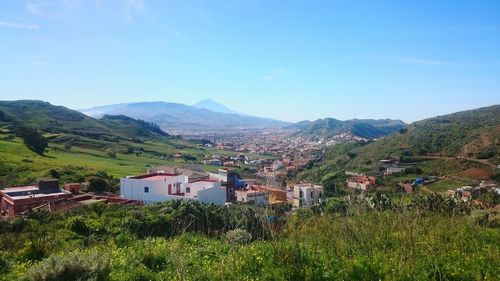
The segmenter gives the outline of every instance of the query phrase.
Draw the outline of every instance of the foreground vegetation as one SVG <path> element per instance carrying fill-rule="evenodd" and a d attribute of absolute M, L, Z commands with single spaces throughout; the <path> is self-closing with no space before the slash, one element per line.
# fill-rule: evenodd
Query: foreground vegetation
<path fill-rule="evenodd" d="M 454 204 L 439 196 L 430 198 L 415 198 L 410 205 L 395 205 L 383 198 L 359 199 L 330 199 L 323 207 L 312 210 L 301 210 L 295 215 L 286 215 L 280 210 L 259 210 L 243 206 L 219 207 L 183 202 L 173 202 L 151 206 L 128 207 L 97 204 L 65 214 L 34 213 L 28 217 L 0 223 L 0 280 L 498 280 L 500 257 L 500 234 L 498 222 L 491 219 L 491 215 L 476 217 L 470 216 L 468 206 Z M 266 217 L 269 213 L 282 218 L 283 228 L 269 225 Z"/>

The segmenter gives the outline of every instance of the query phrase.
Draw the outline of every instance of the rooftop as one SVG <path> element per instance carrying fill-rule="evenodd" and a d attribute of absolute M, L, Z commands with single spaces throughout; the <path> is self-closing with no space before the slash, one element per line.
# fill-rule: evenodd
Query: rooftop
<path fill-rule="evenodd" d="M 197 179 L 199 180 L 195 180 L 188 182 L 190 183 L 203 182 L 207 182 L 214 183 L 218 182 L 217 180 L 207 179 Z"/>
<path fill-rule="evenodd" d="M 152 174 L 141 175 L 139 176 L 128 177 L 128 179 L 135 179 L 153 181 L 163 181 L 167 179 L 167 178 L 179 176 L 180 175 L 165 173 L 154 173 Z"/>
<path fill-rule="evenodd" d="M 24 192 L 35 191 L 39 190 L 37 186 L 19 186 L 17 187 L 11 187 L 0 190 L 0 192 L 8 195 L 11 193 Z"/>

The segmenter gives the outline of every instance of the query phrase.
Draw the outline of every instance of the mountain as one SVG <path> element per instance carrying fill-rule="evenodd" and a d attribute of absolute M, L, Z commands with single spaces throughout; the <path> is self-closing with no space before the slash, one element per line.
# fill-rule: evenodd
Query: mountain
<path fill-rule="evenodd" d="M 232 110 L 224 105 L 216 102 L 210 99 L 205 99 L 193 105 L 194 107 L 208 110 L 219 113 L 232 114 L 241 114 Z"/>
<path fill-rule="evenodd" d="M 125 116 L 111 116 L 107 115 L 100 119 L 93 118 L 81 113 L 62 106 L 55 106 L 43 101 L 25 100 L 17 101 L 0 101 L 0 123 L 11 127 L 23 124 L 36 127 L 40 130 L 47 133 L 75 135 L 97 139 L 121 138 L 125 139 L 140 138 L 160 138 L 169 137 L 169 135 L 163 131 L 155 124 L 140 120 L 136 120 Z"/>
<path fill-rule="evenodd" d="M 137 119 L 144 120 L 158 124 L 164 131 L 204 131 L 208 132 L 215 131 L 229 131 L 243 129 L 249 129 L 282 127 L 290 124 L 288 123 L 271 119 L 232 114 L 215 112 L 207 109 L 190 106 L 178 103 L 158 102 L 140 102 L 136 103 L 131 103 L 102 106 L 80 111 L 88 115 L 99 119 L 106 114 L 111 115 L 125 115 Z"/>
<path fill-rule="evenodd" d="M 455 157 L 474 157 L 483 158 L 485 151 L 491 151 L 493 156 L 497 155 L 500 151 L 500 105 L 493 106 L 460 112 L 419 121 L 411 124 L 405 129 L 371 145 L 367 149 L 387 154 L 386 156 L 399 156 L 401 152 L 406 151 L 415 155 L 435 155 Z"/>
<path fill-rule="evenodd" d="M 313 165 L 299 176 L 302 179 L 319 180 L 337 172 L 346 170 L 377 173 L 380 167 L 379 160 L 391 158 L 397 159 L 404 165 L 418 165 L 426 174 L 462 177 L 465 170 L 477 167 L 490 174 L 491 178 L 500 179 L 497 167 L 500 163 L 500 104 L 488 107 L 475 109 L 432 118 L 413 123 L 398 131 L 377 141 L 340 144 L 329 148 L 321 161 Z M 430 161 L 420 165 L 423 160 Z"/>
<path fill-rule="evenodd" d="M 370 139 L 379 138 L 399 130 L 405 127 L 405 123 L 399 120 L 383 119 L 379 120 L 365 119 L 357 119 L 342 121 L 331 118 L 327 118 L 314 121 L 304 121 L 288 126 L 287 129 L 295 129 L 299 131 L 297 134 L 298 136 L 309 137 L 329 138 L 342 133 L 349 133 L 356 136 Z"/>

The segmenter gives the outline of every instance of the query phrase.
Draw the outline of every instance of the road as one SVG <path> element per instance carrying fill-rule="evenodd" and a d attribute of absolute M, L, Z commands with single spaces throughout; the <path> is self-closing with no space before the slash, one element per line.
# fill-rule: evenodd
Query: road
<path fill-rule="evenodd" d="M 478 163 L 489 166 L 490 167 L 498 169 L 498 167 L 491 163 L 490 163 L 486 160 L 471 158 L 457 157 L 459 158 L 454 157 L 450 157 L 434 156 L 419 156 L 415 158 L 424 159 L 434 159 L 453 160 L 465 160 Z"/>

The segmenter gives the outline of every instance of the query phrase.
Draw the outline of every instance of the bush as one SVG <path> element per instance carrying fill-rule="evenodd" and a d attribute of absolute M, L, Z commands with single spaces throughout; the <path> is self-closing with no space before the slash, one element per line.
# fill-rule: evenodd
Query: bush
<path fill-rule="evenodd" d="M 103 178 L 94 176 L 89 179 L 89 191 L 98 192 L 103 192 L 108 191 L 110 190 L 110 186 L 108 182 L 104 179 Z"/>
<path fill-rule="evenodd" d="M 92 231 L 92 228 L 88 226 L 83 217 L 79 216 L 71 218 L 68 224 L 68 229 L 69 229 L 79 235 L 86 236 L 90 235 Z"/>
<path fill-rule="evenodd" d="M 32 281 L 54 281 L 93 280 L 100 281 L 109 280 L 110 267 L 108 257 L 100 252 L 83 253 L 73 252 L 68 254 L 63 254 L 56 256 L 52 256 L 35 265 L 28 270 L 26 274 L 26 279 Z"/>
<path fill-rule="evenodd" d="M 252 239 L 252 237 L 250 233 L 243 229 L 237 229 L 229 231 L 225 234 L 225 240 L 229 243 L 231 244 L 242 245 L 250 243 Z"/>
<path fill-rule="evenodd" d="M 333 198 L 326 201 L 324 209 L 326 214 L 332 214 L 330 215 L 338 214 L 344 216 L 348 214 L 349 205 L 348 204 L 344 199 Z"/>
<path fill-rule="evenodd" d="M 5 261 L 1 255 L 0 256 L 0 273 L 4 272 L 8 270 L 8 262 L 6 260 Z"/>
<path fill-rule="evenodd" d="M 109 148 L 106 152 L 106 155 L 112 158 L 116 158 L 117 156 L 116 152 L 114 150 L 110 149 Z"/>
<path fill-rule="evenodd" d="M 489 159 L 495 157 L 496 154 L 494 149 L 492 148 L 487 148 L 482 150 L 477 153 L 477 158 L 480 159 Z"/>
<path fill-rule="evenodd" d="M 500 204 L 500 194 L 497 193 L 493 191 L 491 191 L 489 192 L 483 193 L 478 199 L 478 201 L 481 201 L 489 204 L 496 205 Z"/>

